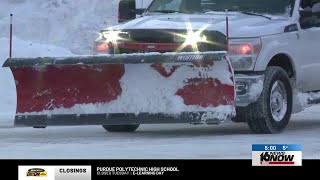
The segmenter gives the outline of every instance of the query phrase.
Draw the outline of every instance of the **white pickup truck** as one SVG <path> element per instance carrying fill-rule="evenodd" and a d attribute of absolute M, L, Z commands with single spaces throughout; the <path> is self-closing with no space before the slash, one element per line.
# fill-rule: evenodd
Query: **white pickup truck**
<path fill-rule="evenodd" d="M 237 99 L 237 114 L 234 122 L 247 122 L 254 133 L 279 133 L 288 125 L 294 106 L 294 92 L 311 92 L 320 90 L 320 25 L 319 6 L 320 0 L 308 0 L 304 1 L 298 0 L 153 0 L 142 4 L 143 0 L 136 0 L 136 9 L 147 9 L 135 19 L 104 30 L 104 33 L 122 32 L 115 35 L 123 37 L 130 37 L 134 43 L 117 47 L 117 52 L 113 47 L 109 46 L 102 35 L 96 41 L 96 51 L 100 53 L 119 53 L 177 51 L 191 51 L 187 48 L 178 50 L 174 44 L 189 41 L 197 44 L 197 51 L 214 51 L 224 49 L 220 44 L 226 43 L 219 33 L 227 36 L 226 15 L 226 10 L 228 10 L 229 33 L 228 52 L 236 77 Z M 177 32 L 186 34 L 185 38 L 174 36 Z M 204 38 L 212 43 L 201 43 Z M 198 32 L 188 36 L 189 31 Z M 142 46 L 146 44 L 153 46 Z"/>

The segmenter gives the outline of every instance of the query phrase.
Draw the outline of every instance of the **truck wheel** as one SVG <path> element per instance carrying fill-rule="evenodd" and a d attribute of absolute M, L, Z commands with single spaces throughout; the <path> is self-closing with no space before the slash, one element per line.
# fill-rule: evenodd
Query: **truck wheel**
<path fill-rule="evenodd" d="M 282 132 L 287 126 L 291 117 L 293 102 L 292 89 L 289 78 L 286 72 L 282 68 L 278 67 L 271 66 L 266 69 L 265 75 L 264 88 L 261 95 L 258 101 L 252 104 L 245 108 L 241 109 L 241 114 L 246 116 L 246 119 L 250 128 L 254 133 L 263 134 L 274 134 Z"/>
<path fill-rule="evenodd" d="M 140 125 L 138 124 L 134 124 L 136 125 L 103 125 L 103 127 L 106 131 L 111 132 L 133 132 L 137 130 Z"/>
<path fill-rule="evenodd" d="M 246 117 L 246 112 L 242 109 L 244 108 L 238 107 L 236 109 L 236 117 L 233 117 L 231 120 L 235 123 L 245 123 L 247 122 Z"/>

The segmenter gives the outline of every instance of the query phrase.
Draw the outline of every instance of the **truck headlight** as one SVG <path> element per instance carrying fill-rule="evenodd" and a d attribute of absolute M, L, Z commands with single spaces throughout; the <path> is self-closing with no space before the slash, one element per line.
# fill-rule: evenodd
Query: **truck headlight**
<path fill-rule="evenodd" d="M 102 37 L 108 42 L 116 43 L 118 39 L 119 41 L 120 37 L 119 38 L 120 31 L 105 31 L 103 32 L 102 33 Z"/>
<path fill-rule="evenodd" d="M 110 49 L 112 52 L 112 49 L 117 49 L 119 44 L 121 44 L 127 41 L 130 41 L 131 38 L 129 33 L 127 32 L 118 31 L 110 30 L 102 30 L 99 35 L 99 36 L 95 41 L 95 53 L 109 53 Z"/>
<path fill-rule="evenodd" d="M 250 38 L 246 39 L 230 39 L 229 43 L 228 52 L 232 65 L 234 69 L 239 71 L 248 70 L 253 70 L 254 66 L 259 54 L 262 47 L 262 44 L 260 38 Z"/>
<path fill-rule="evenodd" d="M 186 47 L 192 47 L 193 51 L 198 51 L 198 43 L 205 42 L 207 42 L 207 38 L 204 34 L 203 36 L 203 32 L 206 28 L 207 27 L 202 27 L 204 28 L 198 30 L 194 30 L 191 23 L 186 23 L 186 26 L 187 32 L 186 32 L 182 34 L 175 34 L 174 37 L 174 42 L 178 43 L 182 43 L 181 48 L 180 46 L 177 50 L 178 52 L 182 50 Z"/>
<path fill-rule="evenodd" d="M 201 35 L 201 33 L 197 32 L 187 32 L 189 33 L 181 34 L 176 34 L 174 37 L 174 41 L 178 43 L 184 43 L 190 45 L 200 42 L 202 42 L 207 41 L 207 37 L 205 35 Z"/>
<path fill-rule="evenodd" d="M 182 49 L 186 47 L 192 47 L 194 51 L 198 51 L 198 43 L 205 42 L 207 42 L 207 37 L 201 33 L 203 32 L 201 31 L 197 31 L 195 32 L 191 30 L 188 30 L 188 32 L 184 34 L 175 34 L 174 38 L 174 42 L 176 43 L 180 43 L 183 45 L 178 49 Z"/>
<path fill-rule="evenodd" d="M 205 42 L 207 41 L 207 37 L 205 35 L 201 35 L 201 33 L 200 32 L 196 32 L 190 31 L 192 32 L 188 32 L 185 36 L 185 42 L 183 42 L 187 45 L 192 45 L 196 44 L 200 42 Z"/>
<path fill-rule="evenodd" d="M 112 44 L 117 44 L 117 43 L 130 40 L 130 34 L 128 32 L 116 31 L 111 30 L 105 31 L 105 30 L 100 32 L 100 39 L 104 41 L 114 43 Z"/>

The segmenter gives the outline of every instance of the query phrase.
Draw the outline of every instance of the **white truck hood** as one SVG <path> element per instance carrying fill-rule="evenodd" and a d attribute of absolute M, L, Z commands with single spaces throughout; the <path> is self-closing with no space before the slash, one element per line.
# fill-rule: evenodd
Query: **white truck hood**
<path fill-rule="evenodd" d="M 183 30 L 187 28 L 189 22 L 194 30 L 205 28 L 207 30 L 215 30 L 225 34 L 226 32 L 226 17 L 224 13 L 220 14 L 205 14 L 197 15 L 175 14 L 158 14 L 148 15 L 131 21 L 124 24 L 113 27 L 115 30 L 136 29 L 172 29 Z M 272 17 L 272 21 L 264 17 L 241 14 L 242 13 L 233 13 L 229 15 L 229 32 L 230 38 L 253 37 L 258 37 L 270 35 L 275 34 L 283 33 L 285 27 L 293 23 L 290 18 L 280 17 Z"/>

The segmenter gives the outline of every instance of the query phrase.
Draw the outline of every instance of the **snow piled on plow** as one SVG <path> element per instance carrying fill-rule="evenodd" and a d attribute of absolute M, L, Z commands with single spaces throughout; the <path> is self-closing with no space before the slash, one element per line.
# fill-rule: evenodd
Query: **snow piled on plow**
<path fill-rule="evenodd" d="M 234 76 L 229 70 L 228 61 L 225 60 L 221 61 L 217 61 L 213 66 L 203 67 L 196 67 L 190 63 L 182 65 L 181 63 L 173 64 L 164 64 L 163 66 L 169 71 L 175 66 L 181 66 L 169 77 L 164 77 L 149 66 L 152 64 L 141 64 L 137 65 L 129 64 L 125 64 L 125 74 L 120 80 L 122 91 L 121 95 L 115 100 L 109 103 L 77 104 L 71 108 L 59 108 L 52 110 L 45 110 L 41 112 L 34 112 L 18 114 L 22 116 L 29 115 L 41 115 L 74 114 L 101 114 L 132 113 L 138 115 L 141 113 L 146 113 L 155 114 L 160 113 L 177 116 L 184 112 L 190 112 L 194 113 L 201 112 L 207 112 L 200 118 L 204 121 L 207 120 L 216 119 L 223 121 L 231 117 L 235 112 L 235 107 L 232 105 L 225 105 L 204 107 L 196 105 L 186 105 L 183 98 L 180 96 L 176 95 L 177 91 L 185 86 L 188 79 L 199 78 L 213 78 L 219 80 L 222 84 L 234 87 L 234 82 L 230 79 Z"/>

